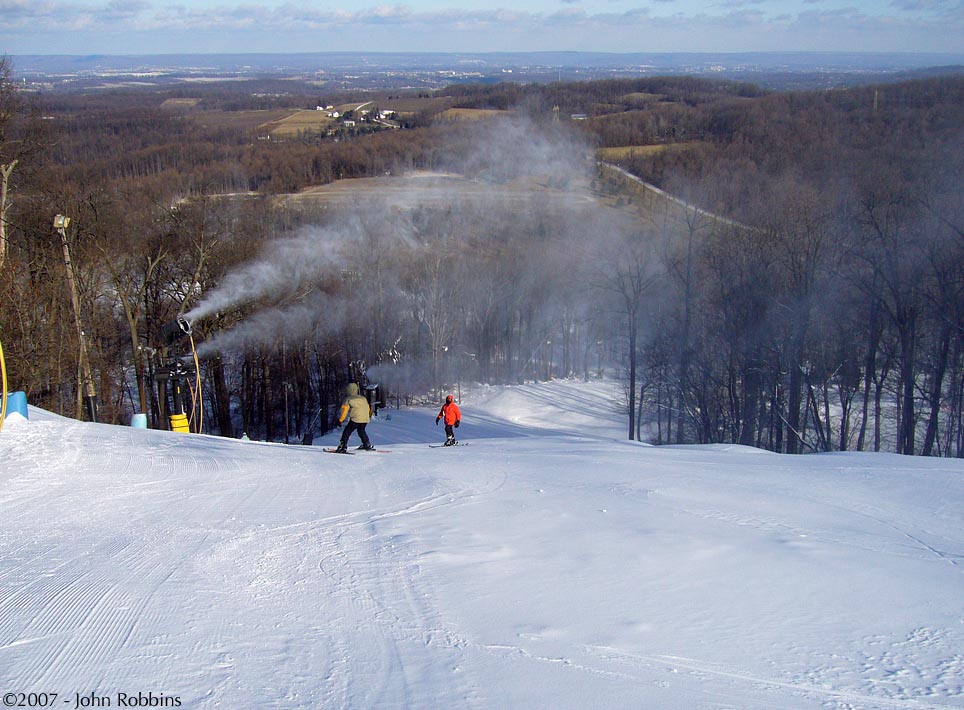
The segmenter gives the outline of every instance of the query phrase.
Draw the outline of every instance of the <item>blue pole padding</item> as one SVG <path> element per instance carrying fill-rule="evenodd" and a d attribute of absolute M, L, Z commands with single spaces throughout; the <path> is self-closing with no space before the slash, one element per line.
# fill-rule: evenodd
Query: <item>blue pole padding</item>
<path fill-rule="evenodd" d="M 147 429 L 147 417 L 145 413 L 136 413 L 132 415 L 131 426 L 136 428 Z"/>
<path fill-rule="evenodd" d="M 14 412 L 21 414 L 24 418 L 28 418 L 27 400 L 25 392 L 21 391 L 7 393 L 7 402 L 6 419 Z"/>

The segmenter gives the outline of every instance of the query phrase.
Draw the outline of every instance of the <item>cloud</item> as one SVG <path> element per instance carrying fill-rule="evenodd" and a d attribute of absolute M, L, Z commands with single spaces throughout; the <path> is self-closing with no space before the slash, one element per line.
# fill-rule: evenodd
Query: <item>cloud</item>
<path fill-rule="evenodd" d="M 391 22 L 404 21 L 412 16 L 412 12 L 409 8 L 399 5 L 393 5 L 389 6 L 380 6 L 361 11 L 358 16 L 364 18 L 369 22 Z"/>
<path fill-rule="evenodd" d="M 948 9 L 955 5 L 959 7 L 960 2 L 950 3 L 945 0 L 892 0 L 890 6 L 904 11 L 913 12 L 922 12 Z"/>
<path fill-rule="evenodd" d="M 120 22 L 134 18 L 149 10 L 151 6 L 148 2 L 141 0 L 113 0 L 104 7 L 94 12 L 92 17 L 99 22 Z"/>
<path fill-rule="evenodd" d="M 725 8 L 742 8 L 751 5 L 762 5 L 766 4 L 766 0 L 724 0 L 718 4 L 719 6 Z"/>
<path fill-rule="evenodd" d="M 72 53 L 71 41 L 84 53 L 93 44 L 103 53 L 142 53 L 184 51 L 278 51 L 357 50 L 361 47 L 377 47 L 379 51 L 522 51 L 578 49 L 584 51 L 771 51 L 786 50 L 863 51 L 959 51 L 964 25 L 960 0 L 894 0 L 871 11 L 861 11 L 843 0 L 826 0 L 819 5 L 802 0 L 810 10 L 794 12 L 756 0 L 727 0 L 686 13 L 680 5 L 653 0 L 619 11 L 597 11 L 579 0 L 560 0 L 556 10 L 541 12 L 513 4 L 493 9 L 461 9 L 456 5 L 425 11 L 406 4 L 382 4 L 344 9 L 328 5 L 288 3 L 276 6 L 247 3 L 194 7 L 185 5 L 163 6 L 143 0 L 98 2 L 80 5 L 61 0 L 0 0 L 0 13 L 5 21 L 0 36 L 10 54 L 48 52 L 51 33 L 82 28 L 91 35 L 60 38 L 59 51 Z M 100 46 L 105 39 L 129 45 L 119 50 Z M 32 43 L 39 48 L 31 52 L 18 49 Z"/>
<path fill-rule="evenodd" d="M 4 17 L 4 24 L 12 27 L 16 25 L 29 26 L 36 21 L 45 23 L 58 20 L 58 18 L 71 17 L 78 13 L 73 7 L 62 3 L 42 0 L 0 0 L 0 17 Z"/>

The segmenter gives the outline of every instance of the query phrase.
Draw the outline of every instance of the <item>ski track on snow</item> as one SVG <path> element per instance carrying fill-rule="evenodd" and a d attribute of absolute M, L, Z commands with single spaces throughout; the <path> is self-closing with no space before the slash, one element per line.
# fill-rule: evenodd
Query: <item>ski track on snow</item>
<path fill-rule="evenodd" d="M 178 575 L 208 541 L 204 534 L 182 548 L 177 529 L 140 536 L 138 527 L 152 528 L 156 521 L 128 517 L 118 526 L 101 524 L 113 508 L 122 508 L 128 499 L 144 494 L 136 488 L 156 487 L 164 482 L 199 476 L 202 469 L 218 478 L 226 473 L 222 461 L 189 457 L 178 460 L 180 474 L 173 479 L 167 477 L 176 460 L 161 447 L 146 460 L 129 456 L 118 463 L 110 450 L 79 445 L 67 436 L 54 444 L 64 453 L 66 469 L 91 479 L 84 499 L 53 497 L 34 507 L 34 521 L 19 520 L 22 530 L 41 524 L 63 537 L 78 537 L 87 541 L 79 555 L 64 557 L 59 553 L 66 545 L 38 549 L 26 539 L 18 549 L 30 552 L 5 567 L 3 579 L 22 577 L 30 581 L 0 604 L 0 624 L 0 650 L 27 644 L 35 651 L 15 666 L 18 681 L 31 688 L 97 688 L 113 684 L 112 669 L 123 662 L 136 667 L 145 662 L 157 679 L 165 678 L 156 648 L 176 625 L 174 619 L 179 610 L 175 605 L 157 602 L 160 596 L 176 591 Z M 182 520 L 227 519 L 257 493 L 256 489 L 244 495 L 218 499 L 195 497 L 188 506 L 174 498 Z M 116 472 L 109 480 L 97 473 L 105 469 Z M 163 477 L 155 480 L 150 476 L 156 471 Z M 165 555 L 156 555 L 156 547 L 165 550 Z M 22 481 L 28 487 L 32 480 L 29 476 Z M 29 607 L 31 614 L 18 613 Z"/>
<path fill-rule="evenodd" d="M 964 709 L 964 635 L 959 628 L 922 622 L 905 633 L 878 633 L 822 650 L 809 639 L 771 638 L 766 659 L 734 651 L 732 664 L 719 645 L 705 656 L 687 640 L 643 637 L 638 643 L 593 641 L 537 621 L 492 630 L 467 627 L 452 603 L 452 570 L 485 564 L 525 573 L 516 536 L 501 537 L 498 523 L 490 530 L 460 530 L 458 520 L 496 495 L 492 513 L 509 522 L 557 512 L 546 500 L 552 478 L 540 479 L 535 492 L 524 474 L 525 458 L 547 450 L 507 453 L 502 443 L 468 448 L 485 466 L 457 468 L 458 476 L 438 475 L 436 453 L 420 456 L 393 442 L 393 457 L 351 457 L 345 462 L 325 462 L 318 449 L 223 441 L 68 422 L 49 426 L 40 421 L 3 438 L 3 461 L 16 471 L 0 490 L 5 520 L 0 535 L 0 678 L 28 691 L 183 691 L 184 707 L 373 708 L 494 708 L 512 705 L 493 681 L 503 672 L 542 667 L 574 687 L 610 683 L 705 708 L 825 708 L 829 710 Z M 601 490 L 588 478 L 565 478 L 570 495 L 586 496 L 584 516 L 631 510 L 643 529 L 654 518 L 698 521 L 681 529 L 707 534 L 689 544 L 709 561 L 731 553 L 724 543 L 713 546 L 714 530 L 732 528 L 725 541 L 795 553 L 808 565 L 829 550 L 912 561 L 954 576 L 962 567 L 946 512 L 928 529 L 879 506 L 834 503 L 834 485 L 809 487 L 771 507 L 730 505 L 753 493 L 752 478 L 729 477 L 727 490 L 693 500 L 686 479 L 660 467 L 702 466 L 710 449 L 645 450 L 640 471 Z M 528 386 L 521 391 L 536 405 L 598 411 L 598 398 L 567 386 L 552 397 Z M 283 450 L 285 470 L 255 470 L 245 464 L 245 446 Z M 717 641 L 743 634 L 753 643 L 769 637 L 745 626 L 716 619 Z M 729 446 L 745 459 L 743 471 L 768 471 L 768 456 Z M 498 429 L 508 437 L 535 437 L 537 432 L 518 422 Z M 677 581 L 648 581 L 650 593 L 675 594 Z M 564 428 L 542 432 L 553 439 L 552 457 L 565 447 Z M 694 609 L 689 633 L 696 635 L 708 612 Z M 590 472 L 608 460 L 601 454 L 584 455 Z M 49 452 L 40 471 L 31 464 L 38 446 Z M 814 610 L 794 609 L 796 629 Z M 576 589 L 594 580 L 551 580 Z M 50 479 L 48 470 L 69 471 L 62 480 Z"/>
<path fill-rule="evenodd" d="M 375 461 L 352 460 L 352 500 L 359 502 L 356 510 L 307 521 L 255 530 L 221 541 L 212 552 L 209 567 L 217 567 L 217 558 L 230 559 L 235 563 L 225 571 L 225 583 L 231 577 L 266 603 L 277 602 L 293 609 L 301 608 L 301 589 L 326 601 L 322 604 L 348 614 L 326 629 L 306 627 L 304 645 L 318 645 L 326 648 L 324 665 L 319 665 L 319 676 L 325 678 L 324 706 L 396 707 L 461 706 L 474 694 L 471 679 L 448 660 L 453 651 L 458 654 L 459 641 L 445 628 L 421 584 L 417 555 L 405 537 L 394 536 L 386 540 L 377 529 L 384 522 L 457 506 L 489 491 L 466 486 L 442 490 L 407 501 L 404 505 L 372 506 L 381 493 L 376 478 L 365 473 L 365 469 L 377 470 Z M 287 549 L 304 550 L 293 565 Z M 238 563 L 249 572 L 239 575 L 232 571 Z M 433 687 L 431 700 L 423 695 Z M 417 468 L 411 475 L 425 477 Z"/>

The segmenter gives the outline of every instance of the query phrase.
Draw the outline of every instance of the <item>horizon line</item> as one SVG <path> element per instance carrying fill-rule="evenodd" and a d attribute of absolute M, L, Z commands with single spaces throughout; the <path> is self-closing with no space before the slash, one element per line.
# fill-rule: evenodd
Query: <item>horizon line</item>
<path fill-rule="evenodd" d="M 879 50 L 726 50 L 704 51 L 643 51 L 615 52 L 559 49 L 555 50 L 505 50 L 483 51 L 430 51 L 401 50 L 365 51 L 357 50 L 323 51 L 260 51 L 256 52 L 232 51 L 207 52 L 203 51 L 159 52 L 131 53 L 126 52 L 60 53 L 6 53 L 6 56 L 71 57 L 137 57 L 194 55 L 215 56 L 229 56 L 234 55 L 257 56 L 336 55 L 356 55 L 373 56 L 396 55 L 531 55 L 564 54 L 608 56 L 678 56 L 755 55 L 778 56 L 800 55 L 904 56 L 964 57 L 964 52 L 955 52 L 904 50 L 883 51 Z"/>

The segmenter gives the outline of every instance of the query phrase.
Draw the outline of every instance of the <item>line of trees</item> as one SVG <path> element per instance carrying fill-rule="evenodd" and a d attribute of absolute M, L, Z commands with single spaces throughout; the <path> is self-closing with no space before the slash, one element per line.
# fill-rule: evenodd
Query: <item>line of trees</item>
<path fill-rule="evenodd" d="M 646 156 L 626 160 L 628 169 L 660 179 L 676 195 L 739 220 L 720 220 L 696 209 L 679 210 L 674 219 L 683 238 L 671 238 L 663 260 L 673 299 L 653 320 L 656 335 L 647 345 L 643 359 L 651 368 L 643 383 L 660 413 L 657 438 L 663 441 L 737 442 L 786 452 L 885 449 L 907 454 L 963 455 L 962 398 L 964 363 L 964 196 L 959 179 L 964 163 L 962 81 L 931 80 L 899 87 L 873 88 L 819 98 L 783 94 L 728 110 L 726 138 L 705 145 L 700 161 L 680 160 L 671 171 Z"/>
<path fill-rule="evenodd" d="M 674 240 L 664 253 L 668 291 L 675 296 L 653 316 L 654 333 L 642 356 L 648 367 L 642 388 L 660 413 L 658 438 L 663 441 L 737 442 L 785 452 L 882 449 L 907 453 L 958 455 L 962 452 L 962 350 L 964 330 L 964 251 L 961 196 L 955 186 L 942 193 L 901 190 L 877 173 L 854 192 L 831 193 L 792 180 L 761 196 L 759 227 L 734 226 L 690 210 L 684 241 Z"/>
<path fill-rule="evenodd" d="M 185 347 L 164 345 L 162 327 L 217 293 L 229 276 L 303 243 L 332 253 L 327 268 L 295 269 L 289 288 L 225 307 L 195 322 L 196 341 L 212 345 L 201 362 L 206 427 L 229 437 L 244 431 L 274 440 L 301 436 L 318 410 L 330 411 L 348 380 L 378 382 L 400 397 L 465 382 L 502 383 L 562 376 L 592 377 L 614 366 L 624 379 L 628 436 L 662 442 L 735 442 L 787 452 L 848 449 L 958 456 L 964 452 L 964 202 L 961 189 L 964 80 L 955 77 L 831 93 L 767 94 L 747 85 L 684 79 L 465 88 L 453 93 L 453 105 L 514 108 L 530 121 L 417 127 L 332 144 L 261 144 L 239 128 L 201 127 L 196 115 L 163 113 L 150 95 L 99 97 L 84 109 L 80 98 L 56 98 L 41 111 L 17 91 L 6 59 L 0 65 L 0 153 L 3 262 L 0 266 L 0 331 L 12 378 L 35 405 L 81 417 L 77 335 L 63 283 L 63 258 L 49 221 L 57 212 L 73 217 L 69 237 L 103 421 L 126 423 L 132 411 L 146 411 L 154 426 L 164 426 L 167 403 L 156 376 Z M 495 185 L 537 181 L 543 189 L 506 205 L 454 195 L 449 205 L 415 201 L 402 210 L 364 195 L 348 215 L 321 208 L 280 207 L 271 195 L 339 178 L 446 168 Z M 630 152 L 619 164 L 692 206 L 665 199 L 602 165 L 594 175 L 582 159 L 595 146 L 680 141 L 686 150 Z M 554 105 L 600 116 L 576 125 L 552 124 Z M 584 203 L 574 185 L 591 180 L 597 204 Z"/>

